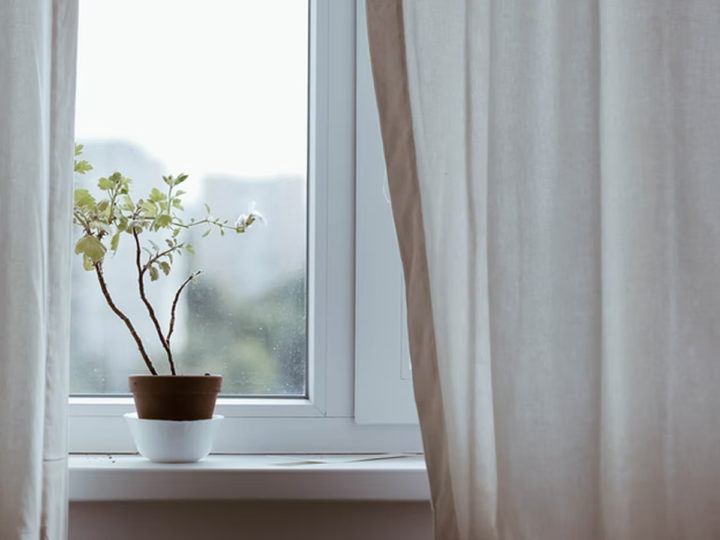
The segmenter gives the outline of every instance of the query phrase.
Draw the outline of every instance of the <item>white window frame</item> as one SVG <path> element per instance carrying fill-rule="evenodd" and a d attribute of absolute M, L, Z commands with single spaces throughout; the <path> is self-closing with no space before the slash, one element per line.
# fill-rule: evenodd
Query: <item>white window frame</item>
<path fill-rule="evenodd" d="M 217 453 L 417 452 L 423 450 L 417 425 L 357 424 L 354 412 L 355 366 L 355 104 L 357 7 L 355 0 L 310 0 L 310 67 L 308 216 L 308 379 L 307 398 L 220 398 L 215 411 L 226 418 L 213 450 Z M 136 452 L 122 415 L 134 410 L 132 399 L 123 397 L 69 397 L 69 449 L 77 453 L 113 453 Z"/>
<path fill-rule="evenodd" d="M 391 209 L 378 112 L 371 67 L 364 0 L 357 3 L 356 73 L 356 212 L 357 220 L 356 227 L 355 380 L 355 421 L 364 424 L 418 424 L 418 419 L 414 401 L 410 364 L 403 272 Z"/>

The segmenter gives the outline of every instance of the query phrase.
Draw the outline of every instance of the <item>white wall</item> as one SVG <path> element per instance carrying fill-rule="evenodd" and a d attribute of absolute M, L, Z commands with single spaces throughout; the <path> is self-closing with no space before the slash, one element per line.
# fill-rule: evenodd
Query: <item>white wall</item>
<path fill-rule="evenodd" d="M 431 512 L 429 503 L 335 502 L 272 502 L 230 501 L 208 502 L 181 501 L 177 502 L 105 502 L 71 503 L 70 508 L 70 540 L 192 540 L 222 540 L 227 539 L 264 540 L 432 540 Z"/>

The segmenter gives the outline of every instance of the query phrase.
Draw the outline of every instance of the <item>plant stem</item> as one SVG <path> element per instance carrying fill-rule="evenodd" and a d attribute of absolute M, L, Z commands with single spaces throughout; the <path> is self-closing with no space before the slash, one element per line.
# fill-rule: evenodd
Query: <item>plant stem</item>
<path fill-rule="evenodd" d="M 181 294 L 184 288 L 196 277 L 202 272 L 198 271 L 188 277 L 179 288 L 176 293 L 172 306 L 171 311 L 171 318 L 168 333 L 166 339 L 169 346 L 171 336 L 174 329 L 176 308 Z"/>
<path fill-rule="evenodd" d="M 233 231 L 237 230 L 235 226 L 223 223 L 218 220 L 208 220 L 207 218 L 189 223 L 184 223 L 177 221 L 171 222 L 171 226 L 187 229 L 201 225 L 207 224 L 208 225 L 213 225 L 221 229 Z M 151 217 L 133 216 L 134 219 L 140 222 L 149 223 L 153 222 L 156 219 Z"/>
<path fill-rule="evenodd" d="M 143 269 L 147 268 L 152 264 L 157 261 L 161 258 L 175 251 L 179 251 L 181 245 L 179 244 L 161 252 L 157 252 L 157 254 L 149 258 L 148 259 L 143 267 Z"/>
<path fill-rule="evenodd" d="M 140 338 L 130 320 L 115 304 L 108 290 L 104 277 L 102 267 L 102 263 L 99 262 L 94 265 L 97 277 L 103 294 L 108 304 L 112 310 L 126 325 L 137 344 L 138 348 L 147 367 L 152 375 L 158 375 L 146 351 Z"/>
<path fill-rule="evenodd" d="M 143 267 L 141 263 L 141 249 L 138 234 L 135 228 L 133 228 L 133 235 L 136 245 L 136 265 L 138 273 L 138 285 L 141 298 L 147 309 L 162 345 L 166 352 L 172 375 L 176 375 L 175 365 L 174 364 L 171 351 L 167 341 L 164 336 L 152 305 L 146 297 L 144 285 L 144 274 L 147 267 Z"/>

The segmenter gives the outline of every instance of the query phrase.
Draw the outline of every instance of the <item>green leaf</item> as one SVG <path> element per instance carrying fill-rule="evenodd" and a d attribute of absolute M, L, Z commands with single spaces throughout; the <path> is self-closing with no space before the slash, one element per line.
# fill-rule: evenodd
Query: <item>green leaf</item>
<path fill-rule="evenodd" d="M 162 214 L 155 219 L 154 226 L 155 230 L 158 230 L 160 228 L 164 228 L 168 226 L 172 223 L 172 217 L 167 214 Z"/>
<path fill-rule="evenodd" d="M 96 202 L 94 198 L 87 189 L 76 189 L 74 192 L 74 201 L 75 205 L 86 208 L 92 208 L 95 206 Z"/>
<path fill-rule="evenodd" d="M 193 254 L 195 254 L 195 251 L 192 245 L 190 244 L 186 244 L 185 247 L 188 253 Z"/>
<path fill-rule="evenodd" d="M 139 203 L 142 213 L 143 214 L 148 217 L 155 217 L 158 212 L 158 208 L 154 202 L 141 200 Z"/>
<path fill-rule="evenodd" d="M 172 205 L 176 208 L 182 210 L 184 210 L 184 208 L 179 199 L 173 199 Z"/>
<path fill-rule="evenodd" d="M 209 206 L 206 202 L 204 205 L 208 215 L 212 212 L 211 211 Z"/>
<path fill-rule="evenodd" d="M 89 171 L 93 169 L 92 165 L 91 165 L 85 160 L 76 161 L 74 163 L 74 172 L 80 174 L 84 174 Z"/>
<path fill-rule="evenodd" d="M 107 249 L 97 237 L 89 235 L 80 239 L 75 246 L 75 253 L 78 254 L 82 253 L 90 259 L 94 263 L 101 261 L 106 253 Z"/>
<path fill-rule="evenodd" d="M 152 188 L 149 198 L 150 201 L 157 202 L 164 201 L 167 197 L 164 193 L 160 192 L 157 188 Z"/>
<path fill-rule="evenodd" d="M 174 185 L 178 185 L 185 181 L 188 177 L 188 175 L 187 174 L 183 174 L 181 173 L 176 179 Z"/>
<path fill-rule="evenodd" d="M 151 280 L 152 281 L 156 281 L 159 277 L 159 273 L 156 267 L 154 266 L 150 266 L 149 269 Z"/>
<path fill-rule="evenodd" d="M 81 174 L 84 174 L 93 168 L 86 160 L 80 160 L 74 159 L 74 172 Z M 74 155 L 76 158 L 81 155 L 84 147 L 80 144 L 75 144 Z"/>
<path fill-rule="evenodd" d="M 112 232 L 110 227 L 104 222 L 96 220 L 93 220 L 90 224 L 91 228 L 94 228 L 107 234 L 109 234 Z"/>
<path fill-rule="evenodd" d="M 110 245 L 110 249 L 114 252 L 116 252 L 118 248 L 120 236 L 120 231 L 116 232 L 111 239 Z"/>
<path fill-rule="evenodd" d="M 169 263 L 164 261 L 163 261 L 159 263 L 159 265 L 163 272 L 166 276 L 169 274 L 171 268 Z"/>
<path fill-rule="evenodd" d="M 113 189 L 114 185 L 113 181 L 107 178 L 103 177 L 98 180 L 98 187 L 100 190 L 107 191 Z"/>
<path fill-rule="evenodd" d="M 87 255 L 83 255 L 83 267 L 86 271 L 90 271 L 94 270 L 94 265 L 92 261 Z"/>
<path fill-rule="evenodd" d="M 208 229 L 207 231 L 202 234 L 202 238 L 203 238 L 207 237 L 210 234 L 211 230 L 212 229 Z"/>
<path fill-rule="evenodd" d="M 125 195 L 122 199 L 121 209 L 128 211 L 132 211 L 135 207 L 135 205 L 131 198 L 127 195 Z"/>

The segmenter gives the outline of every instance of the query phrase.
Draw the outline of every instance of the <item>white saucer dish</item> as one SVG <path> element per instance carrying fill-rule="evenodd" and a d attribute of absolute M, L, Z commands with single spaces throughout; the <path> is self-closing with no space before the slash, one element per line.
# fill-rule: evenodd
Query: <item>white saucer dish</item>
<path fill-rule="evenodd" d="M 187 463 L 199 461 L 210 453 L 217 430 L 224 417 L 220 415 L 214 415 L 212 419 L 188 421 L 176 421 L 141 419 L 136 412 L 124 414 L 139 453 L 151 461 L 165 463 Z"/>

